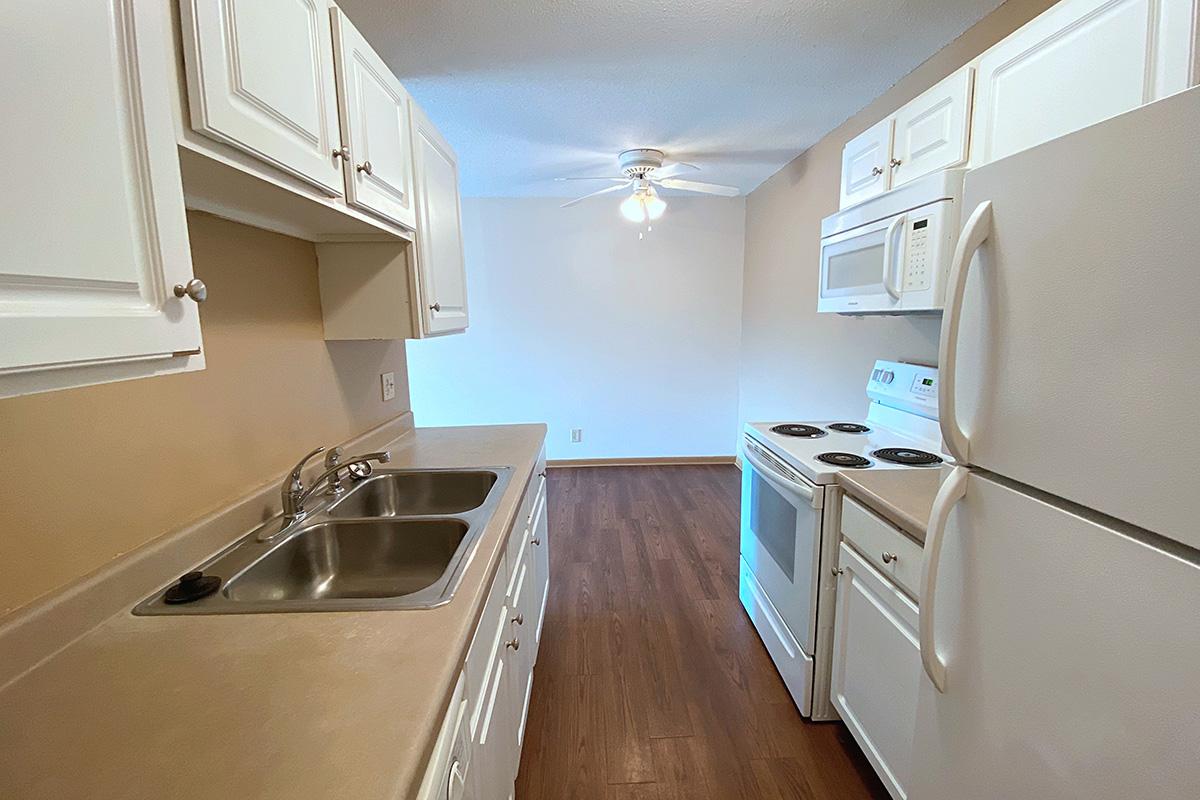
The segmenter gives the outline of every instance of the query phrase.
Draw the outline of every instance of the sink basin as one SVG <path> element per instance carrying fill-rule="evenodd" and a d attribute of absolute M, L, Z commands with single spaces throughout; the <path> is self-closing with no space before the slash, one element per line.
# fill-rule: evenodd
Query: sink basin
<path fill-rule="evenodd" d="M 434 584 L 445 572 L 470 527 L 458 519 L 386 520 L 361 519 L 325 522 L 302 529 L 230 581 L 224 591 L 229 600 L 254 602 L 334 599 L 339 598 L 393 598 L 413 594 Z"/>
<path fill-rule="evenodd" d="M 378 473 L 354 486 L 347 494 L 328 509 L 328 515 L 336 518 L 359 517 L 384 517 L 452 514 L 465 512 L 482 506 L 499 477 L 495 472 L 483 470 L 459 471 L 391 471 Z"/>
<path fill-rule="evenodd" d="M 133 608 L 136 615 L 251 614 L 259 613 L 365 611 L 432 608 L 451 601 L 483 532 L 489 524 L 512 478 L 512 466 L 384 470 L 353 484 L 341 497 L 314 496 L 304 516 L 288 525 L 277 515 L 195 568 L 222 581 L 219 590 L 186 603 L 168 603 L 163 588 Z"/>

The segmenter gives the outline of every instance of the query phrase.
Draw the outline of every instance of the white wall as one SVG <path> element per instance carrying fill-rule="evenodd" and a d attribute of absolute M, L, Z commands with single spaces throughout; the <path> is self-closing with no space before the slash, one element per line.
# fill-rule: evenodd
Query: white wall
<path fill-rule="evenodd" d="M 745 206 L 744 199 L 668 197 L 668 212 L 641 241 L 636 226 L 619 217 L 616 199 L 599 198 L 566 210 L 554 199 L 475 198 L 463 200 L 471 325 L 465 334 L 408 343 L 411 402 L 418 426 L 547 421 L 549 459 L 733 455 L 736 442 Z M 583 428 L 583 443 L 569 443 L 570 428 Z"/>

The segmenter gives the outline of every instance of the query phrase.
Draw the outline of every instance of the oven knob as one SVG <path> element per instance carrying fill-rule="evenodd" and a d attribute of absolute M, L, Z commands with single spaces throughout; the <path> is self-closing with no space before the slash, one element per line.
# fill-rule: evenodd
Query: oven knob
<path fill-rule="evenodd" d="M 885 371 L 881 379 L 883 383 L 887 384 L 891 384 L 894 379 L 894 373 L 891 371 Z"/>

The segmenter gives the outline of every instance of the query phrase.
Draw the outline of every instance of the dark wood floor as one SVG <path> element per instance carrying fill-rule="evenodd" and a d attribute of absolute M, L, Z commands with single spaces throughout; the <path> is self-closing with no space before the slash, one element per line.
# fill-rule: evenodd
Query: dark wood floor
<path fill-rule="evenodd" d="M 803 722 L 737 598 L 739 472 L 732 466 L 557 468 L 550 471 L 551 587 L 517 787 L 517 800 L 646 800 L 884 798 L 888 797 L 843 724 Z"/>

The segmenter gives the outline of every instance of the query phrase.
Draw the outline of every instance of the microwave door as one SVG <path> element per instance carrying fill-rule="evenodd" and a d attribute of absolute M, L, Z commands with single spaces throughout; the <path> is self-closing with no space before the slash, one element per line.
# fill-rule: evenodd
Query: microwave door
<path fill-rule="evenodd" d="M 900 308 L 900 287 L 902 279 L 906 215 L 899 215 L 822 239 L 818 311 L 848 313 L 889 311 Z"/>

